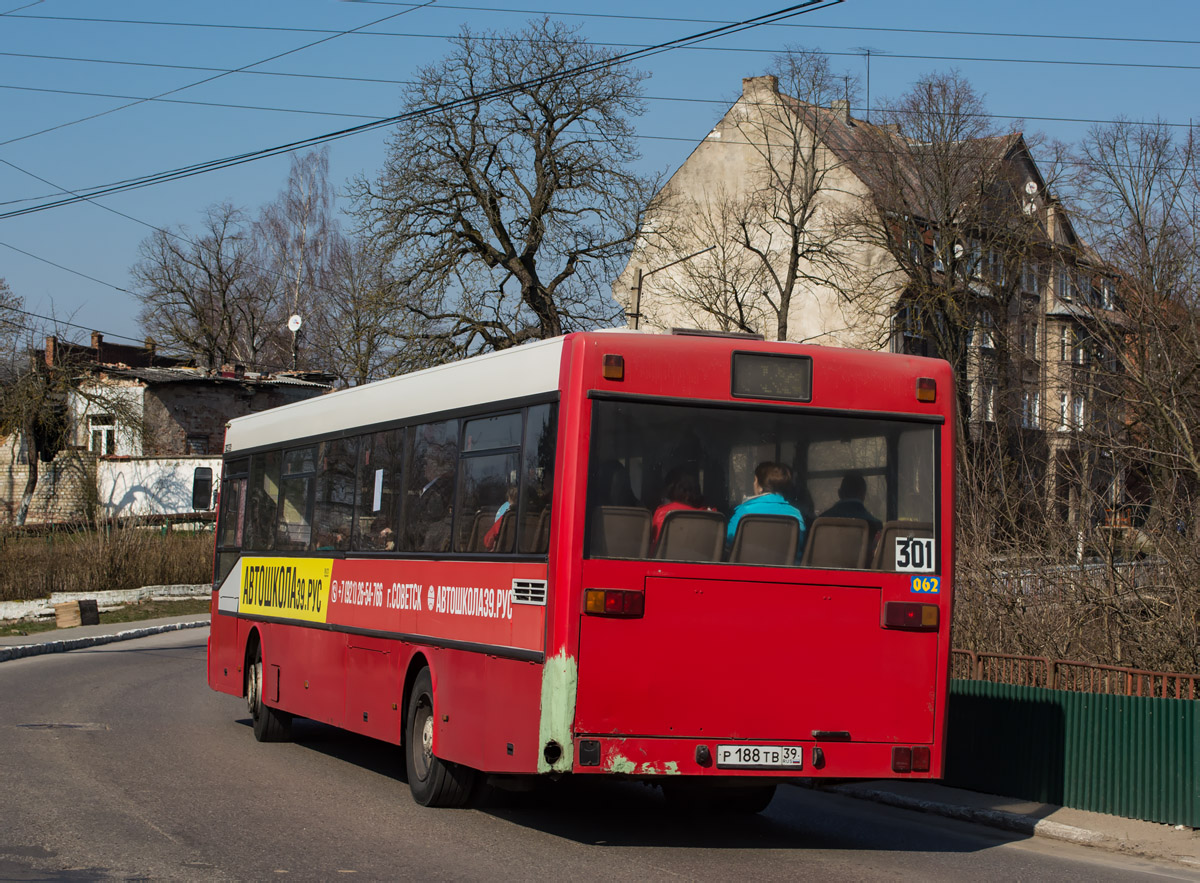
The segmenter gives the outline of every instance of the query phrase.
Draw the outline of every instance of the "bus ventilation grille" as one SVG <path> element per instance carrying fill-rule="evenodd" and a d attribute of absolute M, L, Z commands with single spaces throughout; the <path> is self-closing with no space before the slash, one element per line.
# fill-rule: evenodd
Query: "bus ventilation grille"
<path fill-rule="evenodd" d="M 512 603 L 545 606 L 547 597 L 547 582 L 543 580 L 525 580 L 513 579 L 512 584 Z"/>

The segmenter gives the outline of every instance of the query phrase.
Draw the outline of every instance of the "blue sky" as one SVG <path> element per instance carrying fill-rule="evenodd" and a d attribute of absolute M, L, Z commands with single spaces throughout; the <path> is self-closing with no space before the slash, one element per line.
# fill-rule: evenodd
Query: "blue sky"
<path fill-rule="evenodd" d="M 397 82 L 446 52 L 446 39 L 467 22 L 475 29 L 515 29 L 542 11 L 580 25 L 586 39 L 627 47 L 658 43 L 784 7 L 784 0 L 735 4 L 704 1 L 582 3 L 559 0 L 459 0 L 412 9 L 408 4 L 327 0 L 178 0 L 168 3 L 139 0 L 5 0 L 0 12 L 0 212 L 42 202 L 53 195 L 285 143 L 397 113 L 401 88 Z M 741 77 L 762 73 L 776 51 L 792 44 L 829 52 L 836 67 L 864 77 L 869 47 L 871 100 L 902 93 L 924 72 L 959 69 L 985 97 L 991 114 L 1025 120 L 1024 129 L 1075 144 L 1094 120 L 1155 118 L 1185 125 L 1200 111 L 1200 4 L 1189 2 L 1130 3 L 1014 0 L 991 4 L 943 1 L 846 0 L 838 5 L 691 49 L 657 55 L 644 63 L 648 112 L 637 123 L 646 169 L 673 171 L 740 91 Z M 88 202 L 0 220 L 0 272 L 31 311 L 83 326 L 69 331 L 84 339 L 89 329 L 140 339 L 136 300 L 125 292 L 139 244 L 156 226 L 195 225 L 206 206 L 226 199 L 252 212 L 277 194 L 287 173 L 288 158 L 279 157 L 105 198 L 100 203 L 127 218 Z M 383 161 L 386 132 L 375 131 L 331 144 L 332 177 L 339 188 L 354 174 L 374 174 Z M 161 101 L 122 104 L 189 86 Z M 246 72 L 217 75 L 285 53 Z M 355 33 L 334 35 L 394 16 Z"/>

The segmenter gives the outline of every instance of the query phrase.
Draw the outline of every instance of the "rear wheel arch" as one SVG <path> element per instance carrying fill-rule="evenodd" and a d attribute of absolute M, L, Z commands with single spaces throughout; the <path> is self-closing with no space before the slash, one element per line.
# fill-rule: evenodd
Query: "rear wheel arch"
<path fill-rule="evenodd" d="M 415 652 L 409 661 L 403 683 L 400 700 L 401 717 L 400 728 L 402 742 L 404 741 L 408 722 L 408 708 L 413 686 L 417 678 L 423 669 L 429 669 L 431 677 L 436 685 L 433 668 L 424 652 Z"/>

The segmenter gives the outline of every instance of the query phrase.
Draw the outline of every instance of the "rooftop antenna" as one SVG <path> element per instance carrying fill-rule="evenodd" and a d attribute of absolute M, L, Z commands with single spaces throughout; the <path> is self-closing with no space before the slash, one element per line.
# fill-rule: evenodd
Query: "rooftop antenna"
<path fill-rule="evenodd" d="M 870 61 L 872 53 L 880 54 L 884 51 L 873 47 L 860 46 L 853 47 L 852 51 L 863 54 L 866 60 L 866 97 L 865 120 L 870 123 Z"/>

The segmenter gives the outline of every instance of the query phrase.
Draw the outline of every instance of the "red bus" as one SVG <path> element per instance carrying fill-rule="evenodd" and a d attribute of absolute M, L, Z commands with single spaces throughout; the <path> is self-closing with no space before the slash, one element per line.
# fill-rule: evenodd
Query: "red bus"
<path fill-rule="evenodd" d="M 696 333 L 663 335 L 616 331 L 570 334 L 235 419 L 227 426 L 207 670 L 211 688 L 247 699 L 258 740 L 283 740 L 295 715 L 403 745 L 411 791 L 421 805 L 464 805 L 484 780 L 501 787 L 539 776 L 609 774 L 662 783 L 668 794 L 753 812 L 766 806 L 777 783 L 799 777 L 939 777 L 942 771 L 952 585 L 954 390 L 950 367 L 941 360 Z"/>

